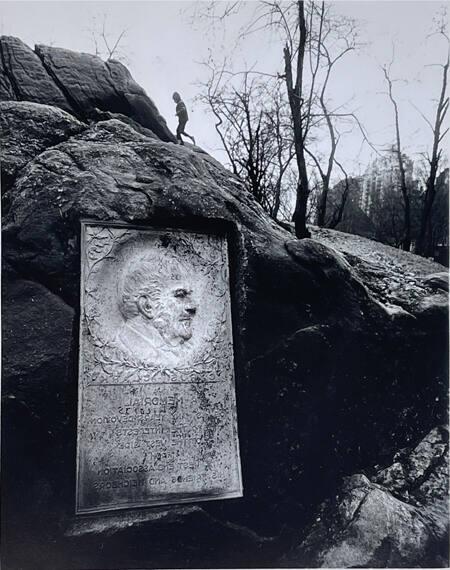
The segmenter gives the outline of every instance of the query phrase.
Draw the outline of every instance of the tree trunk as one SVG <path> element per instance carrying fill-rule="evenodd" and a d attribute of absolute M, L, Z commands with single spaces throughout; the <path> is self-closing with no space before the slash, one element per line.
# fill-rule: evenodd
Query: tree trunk
<path fill-rule="evenodd" d="M 300 239 L 312 237 L 310 233 L 306 226 L 306 219 L 307 205 L 308 195 L 305 191 L 300 180 L 299 181 L 297 191 L 296 204 L 293 218 L 295 227 L 295 231 L 296 237 Z"/>
<path fill-rule="evenodd" d="M 275 190 L 275 195 L 274 204 L 271 216 L 275 220 L 277 220 L 277 217 L 279 212 L 281 200 L 281 182 L 280 178 L 277 182 Z"/>
<path fill-rule="evenodd" d="M 441 127 L 448 108 L 448 98 L 446 98 L 447 78 L 449 64 L 449 60 L 443 67 L 443 79 L 440 97 L 437 108 L 435 123 L 433 131 L 433 145 L 432 154 L 430 162 L 430 173 L 427 180 L 423 206 L 421 218 L 419 235 L 415 252 L 421 255 L 430 255 L 430 243 L 431 217 L 433 205 L 436 194 L 436 179 L 441 153 L 439 149 L 439 145 L 446 132 L 441 135 Z"/>
<path fill-rule="evenodd" d="M 405 201 L 405 205 L 404 228 L 404 233 L 402 241 L 402 249 L 406 251 L 410 251 L 411 245 L 411 233 L 410 210 L 410 206 L 409 197 L 407 195 L 404 199 Z"/>
<path fill-rule="evenodd" d="M 403 235 L 401 245 L 402 249 L 406 251 L 410 251 L 411 243 L 411 224 L 410 201 L 409 194 L 406 181 L 406 177 L 403 158 L 401 151 L 400 133 L 398 112 L 396 103 L 394 101 L 395 112 L 397 145 L 396 152 L 399 166 L 400 176 L 400 186 L 403 199 L 404 217 Z"/>
<path fill-rule="evenodd" d="M 428 256 L 432 253 L 430 250 L 431 217 L 432 209 L 436 193 L 435 186 L 437 165 L 433 168 L 434 164 L 430 170 L 430 175 L 427 181 L 423 207 L 421 217 L 419 235 L 415 251 L 418 254 L 424 256 Z"/>
<path fill-rule="evenodd" d="M 337 209 L 333 214 L 333 216 L 329 223 L 327 227 L 334 229 L 342 220 L 350 189 L 350 185 L 347 173 L 345 171 L 340 163 L 337 163 L 341 169 L 345 176 L 345 187 L 341 197 L 340 203 Z"/>
<path fill-rule="evenodd" d="M 293 218 L 297 238 L 302 239 L 311 235 L 306 226 L 307 208 L 309 193 L 308 177 L 305 156 L 305 135 L 301 112 L 303 84 L 303 68 L 307 34 L 304 10 L 304 0 L 297 1 L 300 36 L 297 56 L 296 81 L 294 87 L 292 69 L 291 54 L 287 44 L 284 49 L 285 71 L 287 89 L 293 124 L 296 158 L 299 174 L 299 180 L 297 188 L 296 203 Z"/>
<path fill-rule="evenodd" d="M 322 191 L 320 195 L 319 203 L 318 207 L 317 224 L 320 227 L 324 227 L 326 224 L 326 220 L 327 204 L 329 188 L 328 180 L 326 178 L 322 180 Z"/>
<path fill-rule="evenodd" d="M 389 93 L 389 97 L 394 108 L 395 120 L 396 142 L 396 149 L 395 149 L 398 161 L 400 176 L 400 186 L 403 199 L 404 213 L 403 236 L 401 246 L 404 251 L 409 251 L 411 246 L 411 226 L 410 203 L 409 195 L 407 186 L 403 158 L 401 150 L 399 115 L 397 103 L 393 95 L 392 86 L 392 81 L 385 67 L 383 68 L 385 77 L 388 84 Z"/>

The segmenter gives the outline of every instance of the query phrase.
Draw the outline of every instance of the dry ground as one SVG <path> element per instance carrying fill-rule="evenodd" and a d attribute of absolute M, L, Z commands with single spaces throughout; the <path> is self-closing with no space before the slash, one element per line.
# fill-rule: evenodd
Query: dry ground
<path fill-rule="evenodd" d="M 443 296 L 444 292 L 430 286 L 423 281 L 427 275 L 449 271 L 446 267 L 433 261 L 360 236 L 322 228 L 310 227 L 312 237 L 317 240 L 341 253 L 350 264 L 375 297 L 381 302 L 399 306 L 406 310 L 414 308 L 426 297 L 433 295 Z"/>

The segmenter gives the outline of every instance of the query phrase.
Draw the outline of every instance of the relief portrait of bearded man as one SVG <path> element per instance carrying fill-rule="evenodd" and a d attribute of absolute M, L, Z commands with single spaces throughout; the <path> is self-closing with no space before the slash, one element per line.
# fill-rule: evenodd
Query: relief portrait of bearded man
<path fill-rule="evenodd" d="M 192 335 L 192 324 L 198 310 L 193 290 L 193 280 L 186 265 L 170 256 L 166 252 L 158 250 L 128 263 L 119 278 L 118 287 L 118 302 L 123 321 L 115 337 L 115 344 L 122 351 L 142 361 L 172 366 L 176 365 Z"/>

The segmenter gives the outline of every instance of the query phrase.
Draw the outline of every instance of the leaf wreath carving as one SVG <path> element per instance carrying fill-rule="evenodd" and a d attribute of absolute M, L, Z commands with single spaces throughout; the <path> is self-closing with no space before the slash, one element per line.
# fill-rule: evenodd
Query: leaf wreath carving
<path fill-rule="evenodd" d="M 114 228 L 89 226 L 86 231 L 86 263 L 87 269 L 84 280 L 84 321 L 89 335 L 95 337 L 95 329 L 99 324 L 98 320 L 100 316 L 100 298 L 98 294 L 98 289 L 93 280 L 100 267 L 101 261 L 114 258 L 111 254 L 117 244 L 126 242 L 133 235 L 129 230 Z"/>
<path fill-rule="evenodd" d="M 197 382 L 220 382 L 228 379 L 232 371 L 232 362 L 229 357 L 231 346 L 229 342 L 227 347 L 222 343 L 218 346 L 217 340 L 208 355 L 194 360 L 187 365 L 171 367 L 162 364 L 158 365 L 153 362 L 147 362 L 132 356 L 111 342 L 102 343 L 98 338 L 90 358 L 85 360 L 86 378 L 89 383 L 116 383 L 120 384 L 129 383 L 146 383 Z"/>

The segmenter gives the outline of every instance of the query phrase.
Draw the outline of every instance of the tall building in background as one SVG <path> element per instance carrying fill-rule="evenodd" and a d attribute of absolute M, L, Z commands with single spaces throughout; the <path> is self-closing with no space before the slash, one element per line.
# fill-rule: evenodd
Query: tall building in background
<path fill-rule="evenodd" d="M 383 206 L 389 196 L 397 195 L 401 195 L 399 163 L 393 148 L 389 153 L 374 160 L 366 170 L 362 178 L 362 184 L 359 205 L 363 212 L 370 217 L 376 212 L 373 212 Z M 417 182 L 414 178 L 414 162 L 403 154 L 403 157 L 407 185 L 411 190 L 417 186 Z"/>

